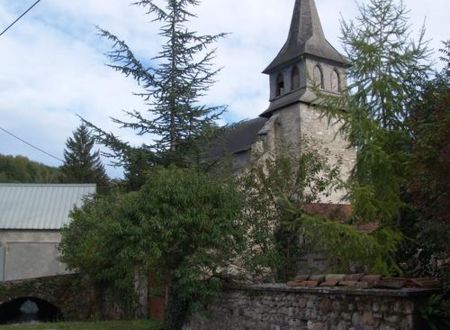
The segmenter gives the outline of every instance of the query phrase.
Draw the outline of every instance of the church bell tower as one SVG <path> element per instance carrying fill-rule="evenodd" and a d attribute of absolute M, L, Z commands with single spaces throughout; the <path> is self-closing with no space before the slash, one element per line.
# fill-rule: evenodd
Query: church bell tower
<path fill-rule="evenodd" d="M 349 65 L 348 61 L 326 40 L 322 27 L 316 5 L 314 0 L 295 0 L 294 9 L 288 37 L 286 42 L 276 57 L 262 73 L 269 75 L 270 83 L 270 105 L 260 116 L 276 122 L 278 139 L 284 147 L 295 147 L 301 153 L 302 140 L 306 137 L 322 148 L 328 151 L 327 156 L 330 162 L 340 162 L 343 179 L 347 178 L 353 166 L 356 158 L 356 152 L 348 147 L 348 142 L 345 137 L 337 133 L 339 129 L 339 124 L 329 124 L 326 118 L 322 118 L 316 102 L 315 90 L 319 89 L 326 94 L 339 96 L 346 87 L 346 69 Z M 345 192 L 339 192 L 331 195 L 324 203 L 341 204 L 341 199 Z"/>

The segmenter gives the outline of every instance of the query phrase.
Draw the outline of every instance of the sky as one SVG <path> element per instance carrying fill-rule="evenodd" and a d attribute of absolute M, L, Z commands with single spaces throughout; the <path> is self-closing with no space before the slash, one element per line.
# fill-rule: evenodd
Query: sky
<path fill-rule="evenodd" d="M 131 78 L 127 78 L 109 68 L 105 54 L 111 47 L 111 43 L 99 37 L 96 26 L 110 31 L 126 42 L 139 57 L 148 60 L 157 55 L 161 44 L 161 39 L 158 35 L 158 24 L 139 7 L 131 6 L 129 0 L 42 0 L 37 6 L 0 38 L 0 127 L 7 130 L 58 158 L 63 158 L 65 142 L 79 124 L 78 115 L 134 144 L 149 142 L 150 137 L 137 137 L 133 132 L 120 129 L 109 118 L 114 117 L 124 119 L 123 110 L 145 110 L 142 100 L 132 94 L 140 89 Z M 217 56 L 213 62 L 223 69 L 216 78 L 217 81 L 203 101 L 208 104 L 228 105 L 228 111 L 222 120 L 222 124 L 256 117 L 267 108 L 269 94 L 268 77 L 261 73 L 283 46 L 289 29 L 294 0 L 203 0 L 195 11 L 198 17 L 192 21 L 190 27 L 202 34 L 231 33 L 217 44 Z M 413 36 L 417 36 L 424 21 L 427 30 L 426 35 L 434 52 L 433 58 L 437 62 L 439 48 L 442 40 L 450 39 L 450 24 L 447 19 L 450 8 L 450 0 L 403 0 L 409 12 Z M 339 39 L 341 19 L 350 20 L 358 15 L 357 3 L 353 0 L 316 0 L 323 27 L 328 40 L 338 49 L 342 49 Z M 62 163 L 0 131 L 0 154 L 15 155 L 24 155 L 33 160 L 52 166 L 58 166 Z M 36 1 L 34 0 L 0 0 L 0 32 Z M 114 177 L 120 176 L 120 170 L 109 168 L 108 173 Z"/>

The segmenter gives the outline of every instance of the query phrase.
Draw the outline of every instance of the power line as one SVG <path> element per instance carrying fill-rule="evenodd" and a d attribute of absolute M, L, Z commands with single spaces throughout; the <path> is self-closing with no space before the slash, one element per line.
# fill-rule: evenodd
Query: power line
<path fill-rule="evenodd" d="M 40 148 L 35 146 L 28 142 L 15 135 L 12 133 L 1 127 L 0 126 L 0 130 L 13 137 L 17 139 L 27 145 L 57 160 L 64 163 L 64 162 L 62 159 L 55 156 L 47 152 Z"/>
<path fill-rule="evenodd" d="M 24 16 L 40 2 L 42 0 L 37 0 L 34 4 L 30 6 L 27 10 L 14 21 L 4 30 L 0 33 L 0 37 L 5 33 L 14 25 Z"/>

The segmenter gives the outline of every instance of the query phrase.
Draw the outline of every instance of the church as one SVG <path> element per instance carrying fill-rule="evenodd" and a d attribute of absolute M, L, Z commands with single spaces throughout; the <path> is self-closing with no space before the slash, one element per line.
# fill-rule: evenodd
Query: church
<path fill-rule="evenodd" d="M 302 145 L 306 140 L 312 141 L 319 151 L 326 150 L 328 159 L 331 164 L 339 164 L 342 180 L 348 178 L 356 160 L 356 151 L 348 147 L 348 141 L 339 131 L 339 123 L 329 123 L 327 118 L 323 118 L 317 100 L 317 87 L 323 93 L 338 97 L 346 87 L 346 70 L 349 66 L 348 60 L 328 42 L 324 34 L 316 5 L 314 0 L 296 0 L 287 41 L 276 56 L 263 72 L 269 79 L 269 105 L 257 118 L 240 123 L 225 132 L 221 150 L 215 150 L 216 155 L 226 153 L 232 155 L 232 168 L 238 172 L 245 168 L 252 160 L 252 155 L 257 153 L 263 156 L 276 155 L 294 147 L 295 153 L 301 153 Z M 334 191 L 320 202 L 324 204 L 349 204 L 343 200 L 345 191 Z"/>

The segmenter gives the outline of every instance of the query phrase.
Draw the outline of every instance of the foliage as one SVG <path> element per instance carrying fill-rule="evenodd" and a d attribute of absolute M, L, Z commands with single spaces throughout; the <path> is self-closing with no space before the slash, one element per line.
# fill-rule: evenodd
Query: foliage
<path fill-rule="evenodd" d="M 220 282 L 220 273 L 226 269 L 230 262 L 238 256 L 243 246 L 243 228 L 237 220 L 240 209 L 240 196 L 232 185 L 221 182 L 213 182 L 206 176 L 191 170 L 170 169 L 161 171 L 151 176 L 142 190 L 143 197 L 140 202 L 141 217 L 145 217 L 149 226 L 146 238 L 149 245 L 147 249 L 151 254 L 147 260 L 147 264 L 150 269 L 158 269 L 168 282 L 169 288 L 169 314 L 171 311 L 171 303 L 198 301 L 207 296 L 219 288 Z M 168 328 L 181 328 L 183 319 L 169 319 Z"/>
<path fill-rule="evenodd" d="M 283 200 L 292 201 L 299 208 L 311 203 L 317 202 L 320 194 L 325 193 L 337 182 L 338 168 L 332 168 L 327 164 L 326 159 L 313 150 L 308 150 L 298 159 L 288 151 L 282 156 L 261 160 L 257 158 L 248 171 L 239 177 L 238 181 L 241 188 L 244 192 L 244 204 L 243 221 L 248 227 L 248 250 L 245 262 L 254 274 L 261 274 L 265 267 L 270 267 L 274 276 L 284 279 L 292 275 L 293 269 L 286 269 L 293 265 L 291 258 L 295 258 L 296 250 L 294 242 L 298 241 L 298 234 L 288 230 L 279 239 L 290 246 L 281 250 L 275 237 L 277 232 L 281 235 L 284 227 L 283 223 L 293 221 L 292 214 L 286 210 Z M 326 175 L 321 175 L 322 171 Z"/>
<path fill-rule="evenodd" d="M 216 182 L 196 171 L 170 168 L 152 171 L 145 185 L 137 192 L 100 197 L 96 200 L 87 201 L 82 209 L 75 210 L 72 214 L 73 221 L 63 232 L 62 246 L 63 260 L 73 269 L 78 269 L 101 281 L 109 283 L 126 293 L 131 291 L 135 271 L 154 271 L 167 283 L 169 290 L 168 322 L 166 326 L 170 329 L 180 329 L 189 308 L 216 291 L 221 285 L 221 274 L 232 260 L 237 257 L 244 244 L 244 228 L 237 220 L 240 209 L 240 195 L 231 184 L 224 182 Z"/>
<path fill-rule="evenodd" d="M 21 156 L 14 156 L 0 155 L 0 183 L 59 183 L 61 178 L 61 174 L 58 168 L 51 167 L 36 162 L 30 161 L 27 157 Z"/>
<path fill-rule="evenodd" d="M 69 226 L 62 229 L 62 240 L 60 246 L 63 255 L 62 259 L 70 269 L 77 270 L 88 275 L 94 280 L 97 287 L 114 287 L 122 305 L 129 308 L 128 313 L 134 309 L 134 296 L 133 285 L 135 265 L 130 257 L 131 244 L 129 231 L 137 230 L 134 225 L 136 221 L 132 216 L 132 211 L 128 205 L 132 205 L 134 198 L 133 194 L 124 195 L 114 191 L 105 196 L 99 195 L 94 199 L 86 199 L 82 208 L 74 210 L 71 214 L 72 221 Z"/>
<path fill-rule="evenodd" d="M 445 281 L 446 285 L 450 288 L 450 274 L 449 270 L 450 248 L 448 241 L 450 234 L 450 215 L 448 211 L 450 207 L 450 75 L 450 43 L 446 42 L 442 51 L 444 68 L 431 80 L 424 83 L 424 90 L 419 101 L 412 106 L 412 115 L 408 123 L 411 131 L 411 160 L 410 164 L 412 176 L 407 185 L 407 192 L 405 197 L 411 206 L 411 210 L 402 222 L 402 228 L 408 236 L 413 239 L 412 243 L 401 252 L 405 255 L 404 266 L 408 272 L 418 276 L 428 275 L 439 276 Z"/>
<path fill-rule="evenodd" d="M 92 133 L 96 141 L 108 147 L 109 151 L 107 152 L 102 152 L 102 155 L 110 159 L 111 161 L 111 165 L 124 168 L 125 186 L 125 190 L 130 191 L 136 191 L 145 183 L 147 172 L 161 162 L 159 158 L 155 154 L 148 145 L 144 145 L 137 147 L 130 145 L 130 143 L 122 141 L 119 137 L 110 132 L 106 132 L 92 123 L 82 120 L 88 127 L 92 128 Z"/>
<path fill-rule="evenodd" d="M 112 119 L 123 128 L 129 128 L 135 131 L 137 135 L 149 137 L 153 142 L 144 144 L 139 148 L 134 148 L 112 135 L 87 122 L 95 131 L 99 141 L 112 149 L 124 162 L 127 170 L 133 177 L 136 172 L 142 179 L 142 167 L 137 170 L 129 167 L 136 167 L 135 156 L 146 163 L 163 165 L 172 164 L 183 166 L 186 161 L 186 157 L 192 153 L 196 154 L 202 143 L 198 138 L 215 126 L 215 122 L 226 108 L 222 106 L 213 106 L 201 104 L 201 99 L 213 83 L 218 70 L 213 69 L 211 62 L 215 55 L 215 49 L 209 49 L 214 43 L 225 35 L 201 35 L 189 30 L 187 24 L 195 15 L 189 10 L 200 3 L 196 0 L 167 0 L 162 7 L 152 0 L 141 0 L 134 4 L 145 8 L 147 14 L 154 16 L 154 21 L 161 22 L 160 33 L 165 41 L 160 52 L 150 60 L 151 65 L 147 66 L 148 61 L 138 58 L 126 43 L 113 34 L 105 30 L 100 30 L 101 35 L 113 43 L 113 50 L 107 53 L 112 62 L 111 67 L 117 71 L 136 80 L 141 89 L 136 95 L 142 98 L 147 108 L 145 113 L 137 111 L 125 111 L 132 121 Z"/>
<path fill-rule="evenodd" d="M 444 330 L 450 328 L 450 301 L 445 301 L 443 295 L 433 295 L 428 299 L 427 303 L 420 311 L 421 318 L 426 322 L 427 327 L 431 330 Z"/>
<path fill-rule="evenodd" d="M 450 216 L 448 212 L 450 205 L 450 82 L 450 42 L 446 42 L 446 56 L 443 60 L 446 67 L 431 81 L 427 83 L 421 100 L 413 106 L 413 115 L 410 121 L 413 144 L 412 155 L 413 181 L 410 188 L 415 204 L 425 216 L 438 222 L 450 223 Z"/>
<path fill-rule="evenodd" d="M 254 165 L 239 180 L 245 192 L 243 220 L 248 226 L 248 249 L 246 263 L 254 273 L 261 274 L 266 267 L 272 269 L 272 274 L 282 281 L 290 280 L 298 271 L 296 263 L 300 257 L 313 251 L 325 253 L 329 267 L 338 271 L 349 272 L 357 267 L 383 273 L 390 273 L 394 265 L 390 256 L 401 238 L 398 233 L 385 229 L 379 231 L 372 235 L 358 232 L 354 226 L 344 223 L 348 218 L 337 209 L 327 215 L 321 215 L 310 206 L 320 204 L 334 190 L 342 188 L 340 180 L 339 162 L 334 166 L 330 165 L 327 152 L 321 153 L 305 139 L 300 157 L 292 155 L 288 152 L 281 157 L 267 159 Z"/>
<path fill-rule="evenodd" d="M 349 88 L 352 92 L 352 105 L 366 117 L 372 118 L 381 127 L 392 131 L 402 129 L 405 124 L 405 119 L 409 117 L 408 105 L 416 99 L 418 85 L 427 75 L 430 66 L 426 62 L 429 52 L 424 38 L 425 28 L 421 31 L 417 42 L 411 41 L 411 34 L 407 16 L 408 12 L 402 2 L 399 3 L 395 0 L 371 0 L 366 4 L 359 5 L 360 16 L 353 21 L 342 21 L 342 40 L 346 54 L 351 64 L 347 74 L 350 80 Z"/>
<path fill-rule="evenodd" d="M 411 174 L 408 165 L 410 161 L 409 133 L 406 122 L 410 116 L 410 105 L 418 98 L 420 82 L 426 78 L 429 71 L 427 45 L 424 41 L 424 30 L 422 30 L 417 43 L 411 40 L 406 10 L 401 2 L 398 6 L 394 0 L 370 0 L 369 4 L 360 6 L 360 16 L 354 21 L 342 22 L 342 39 L 346 53 L 351 63 L 349 70 L 350 83 L 342 98 L 338 98 L 321 94 L 318 100 L 327 109 L 323 114 L 333 121 L 338 120 L 341 124 L 341 132 L 348 136 L 351 147 L 357 149 L 357 162 L 349 184 L 350 198 L 356 215 L 359 221 L 375 221 L 390 225 L 400 215 L 400 211 L 405 205 L 401 197 L 402 188 Z"/>
<path fill-rule="evenodd" d="M 63 181 L 67 183 L 95 183 L 101 186 L 106 186 L 109 180 L 105 172 L 105 168 L 101 162 L 100 155 L 100 151 L 93 152 L 95 141 L 88 128 L 83 122 L 73 133 L 73 137 L 69 137 L 66 143 L 66 148 L 64 152 L 64 163 L 60 170 L 63 174 Z"/>
<path fill-rule="evenodd" d="M 338 222 L 309 214 L 305 212 L 298 212 L 296 209 L 292 210 L 296 214 L 295 221 L 290 224 L 291 228 L 295 229 L 301 236 L 306 243 L 312 244 L 314 248 L 326 254 L 329 268 L 334 271 L 344 273 L 353 272 L 359 270 L 377 274 L 391 274 L 399 270 L 393 257 L 398 245 L 402 238 L 401 234 L 388 228 L 382 228 L 371 234 L 359 232 L 355 226 Z"/>

